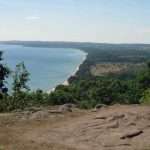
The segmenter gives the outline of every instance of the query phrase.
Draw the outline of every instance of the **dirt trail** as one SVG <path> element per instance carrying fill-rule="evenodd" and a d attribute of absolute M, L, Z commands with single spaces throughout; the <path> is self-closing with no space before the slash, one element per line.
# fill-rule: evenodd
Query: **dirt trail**
<path fill-rule="evenodd" d="M 114 105 L 106 108 L 102 108 L 98 111 L 94 112 L 87 110 L 83 110 L 75 109 L 72 113 L 62 114 L 55 114 L 43 117 L 29 119 L 15 120 L 11 120 L 13 123 L 0 127 L 0 149 L 13 150 L 62 150 L 150 150 L 150 106 L 126 105 L 127 106 L 119 105 Z M 143 132 L 131 138 L 126 137 L 126 134 L 137 130 Z M 120 138 L 125 135 L 124 139 Z"/>

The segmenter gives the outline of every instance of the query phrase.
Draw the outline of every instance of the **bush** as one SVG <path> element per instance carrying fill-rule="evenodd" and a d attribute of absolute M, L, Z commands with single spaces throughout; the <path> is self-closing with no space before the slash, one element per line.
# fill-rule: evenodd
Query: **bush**
<path fill-rule="evenodd" d="M 90 109 L 95 107 L 96 103 L 97 102 L 89 100 L 85 100 L 83 101 L 79 101 L 77 102 L 77 106 L 82 109 Z"/>
<path fill-rule="evenodd" d="M 140 99 L 140 103 L 143 104 L 150 104 L 150 89 L 149 89 L 145 91 L 142 98 Z"/>

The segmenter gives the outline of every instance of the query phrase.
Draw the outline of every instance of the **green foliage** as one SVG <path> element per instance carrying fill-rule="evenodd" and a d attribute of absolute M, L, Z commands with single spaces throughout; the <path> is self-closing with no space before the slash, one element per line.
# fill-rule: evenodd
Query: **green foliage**
<path fill-rule="evenodd" d="M 29 74 L 25 67 L 24 62 L 17 64 L 16 67 L 15 71 L 13 73 L 13 85 L 12 83 L 13 96 L 12 109 L 23 109 L 25 104 L 26 104 L 26 95 L 29 91 L 30 90 L 27 84 L 27 83 L 29 80 Z"/>
<path fill-rule="evenodd" d="M 89 80 L 84 80 L 77 82 L 79 83 L 72 84 L 67 87 L 59 86 L 60 87 L 55 89 L 57 90 L 52 94 L 53 98 L 52 97 L 53 103 L 53 105 L 57 105 L 59 104 L 71 102 L 76 104 L 81 108 L 91 108 L 95 106 L 96 104 L 101 103 L 109 105 L 116 103 L 129 104 L 135 103 L 139 103 L 139 99 L 141 95 L 142 91 L 139 87 L 137 82 L 133 81 L 121 81 L 116 79 L 112 79 L 100 78 L 102 79 L 93 80 L 87 81 Z"/>
<path fill-rule="evenodd" d="M 6 112 L 10 111 L 12 107 L 11 108 L 12 104 L 12 97 L 6 94 L 3 94 L 3 97 L 0 102 L 0 112 Z"/>
<path fill-rule="evenodd" d="M 112 63 L 134 63 L 132 64 L 141 63 L 145 63 L 149 60 L 150 56 L 150 51 L 148 50 L 144 50 L 142 46 L 138 45 L 118 45 L 100 44 L 102 45 L 97 44 L 97 46 L 90 47 L 86 47 L 84 51 L 88 54 L 87 57 L 87 58 L 79 68 L 79 69 L 75 75 L 70 77 L 69 80 L 70 83 L 76 83 L 80 81 L 81 80 L 93 80 L 100 77 L 95 77 L 91 75 L 90 67 L 95 65 L 99 63 L 109 62 Z M 134 79 L 136 75 L 136 69 L 135 67 L 135 71 L 134 68 L 131 71 L 127 72 L 123 71 L 119 73 L 111 74 L 110 73 L 109 78 L 115 78 L 119 79 L 124 80 Z"/>
<path fill-rule="evenodd" d="M 150 89 L 148 89 L 143 93 L 143 97 L 140 99 L 140 103 L 143 104 L 150 104 Z"/>
<path fill-rule="evenodd" d="M 150 69 L 150 59 L 147 63 L 148 68 Z"/>
<path fill-rule="evenodd" d="M 140 84 L 141 88 L 145 89 L 146 90 L 148 88 L 150 88 L 150 71 L 146 71 L 148 72 L 143 72 L 137 76 L 137 78 Z"/>
<path fill-rule="evenodd" d="M 1 63 L 2 59 L 3 61 L 2 55 L 3 53 L 4 52 L 0 51 L 0 99 L 4 98 L 3 97 L 3 93 L 7 93 L 8 89 L 8 88 L 5 87 L 5 79 L 9 77 L 8 76 L 10 73 L 11 72 L 8 67 Z"/>
<path fill-rule="evenodd" d="M 41 90 L 39 89 L 33 92 L 30 92 L 26 94 L 26 104 L 24 108 L 36 107 L 45 106 L 49 105 L 49 99 L 50 95 L 46 93 L 45 93 Z"/>
<path fill-rule="evenodd" d="M 75 103 L 74 98 L 73 98 L 71 93 L 69 92 L 70 91 L 66 92 L 63 90 L 56 90 L 56 92 L 51 94 L 49 101 L 50 104 L 53 105 L 59 105 L 67 103 Z"/>
<path fill-rule="evenodd" d="M 142 103 L 146 104 L 150 103 L 150 62 L 148 62 L 148 67 L 146 70 L 145 68 L 138 73 L 139 70 L 131 70 L 114 74 L 109 75 L 104 77 L 92 76 L 90 70 L 91 66 L 101 62 L 130 63 L 142 63 L 148 61 L 150 56 L 150 53 L 146 46 L 144 48 L 140 45 L 123 45 L 95 44 L 97 45 L 86 43 L 85 45 L 79 44 L 74 48 L 84 49 L 85 52 L 88 53 L 87 58 L 84 62 L 80 67 L 75 76 L 70 77 L 69 80 L 70 86 L 65 86 L 61 85 L 57 86 L 55 92 L 48 94 L 39 89 L 36 91 L 31 92 L 27 84 L 29 80 L 29 74 L 23 62 L 17 65 L 15 70 L 13 73 L 13 82 L 12 89 L 13 93 L 8 94 L 3 92 L 7 89 L 4 85 L 4 82 L 9 73 L 10 73 L 7 67 L 1 64 L 0 92 L 1 98 L 3 95 L 3 99 L 0 102 L 0 111 L 2 112 L 11 111 L 15 109 L 23 109 L 31 107 L 38 107 L 52 105 L 59 105 L 67 103 L 72 103 L 76 104 L 79 108 L 83 108 L 88 109 L 93 108 L 97 103 L 111 105 L 116 103 L 125 104 L 137 104 Z M 0 62 L 2 54 L 0 51 Z M 74 45 L 73 43 L 70 45 Z"/>
<path fill-rule="evenodd" d="M 96 103 L 95 101 L 91 100 L 85 100 L 83 101 L 78 101 L 77 103 L 77 107 L 83 109 L 90 109 L 94 107 L 95 107 Z"/>

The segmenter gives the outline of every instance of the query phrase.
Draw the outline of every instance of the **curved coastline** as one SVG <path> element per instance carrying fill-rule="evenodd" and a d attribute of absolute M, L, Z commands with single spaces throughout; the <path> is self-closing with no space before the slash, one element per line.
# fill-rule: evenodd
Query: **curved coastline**
<path fill-rule="evenodd" d="M 79 69 L 80 67 L 84 62 L 87 58 L 88 53 L 85 52 L 79 49 L 77 49 L 85 53 L 85 57 L 81 60 L 83 60 L 77 67 L 75 71 L 75 72 L 68 76 L 69 77 L 65 80 L 64 81 L 64 82 L 59 85 L 61 85 L 68 86 L 69 84 L 68 80 L 70 77 L 75 75 Z M 46 93 L 50 94 L 56 91 L 55 90 L 56 87 L 52 87 L 54 88 L 50 88 Z"/>
<path fill-rule="evenodd" d="M 79 61 L 79 62 L 75 67 L 74 65 L 74 69 L 70 72 L 70 75 L 68 74 L 69 75 L 65 77 L 64 75 L 64 77 L 61 81 L 57 82 L 58 83 L 50 87 L 46 86 L 49 87 L 44 89 L 43 88 L 44 92 L 50 93 L 56 90 L 54 89 L 59 85 L 63 85 L 68 86 L 69 84 L 69 82 L 68 81 L 71 76 L 75 76 L 77 72 L 78 72 L 80 67 L 84 62 L 87 58 L 88 53 L 86 53 L 83 49 L 77 48 L 66 47 L 68 48 L 64 47 L 66 48 L 61 47 L 64 49 L 72 49 L 77 50 L 83 53 L 82 55 L 83 55 Z M 1 43 L 4 45 L 13 46 L 11 45 L 17 46 L 34 48 L 38 48 L 37 44 L 36 46 L 34 45 L 25 45 L 22 43 L 23 44 L 19 43 L 18 44 L 16 43 Z M 52 47 L 43 46 L 38 47 L 41 48 L 50 48 Z M 53 47 L 56 48 L 58 47 Z M 40 88 L 40 85 L 39 86 Z"/>

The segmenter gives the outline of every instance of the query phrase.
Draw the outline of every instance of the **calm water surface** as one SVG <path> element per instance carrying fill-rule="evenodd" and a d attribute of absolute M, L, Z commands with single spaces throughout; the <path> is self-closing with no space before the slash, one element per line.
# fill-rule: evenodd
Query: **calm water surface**
<path fill-rule="evenodd" d="M 27 68 L 30 74 L 30 78 L 29 85 L 32 90 L 41 89 L 45 91 L 58 85 L 64 82 L 68 77 L 69 76 L 75 73 L 78 66 L 82 63 L 84 58 L 86 54 L 83 52 L 79 50 L 73 49 L 53 48 L 46 48 L 24 47 L 16 45 L 6 45 L 0 44 L 0 50 L 1 48 L 4 52 L 4 62 L 8 64 L 6 65 L 12 69 L 16 68 L 15 67 L 15 65 L 23 61 L 24 61 Z M 8 84 L 9 88 L 11 85 L 9 82 Z"/>

